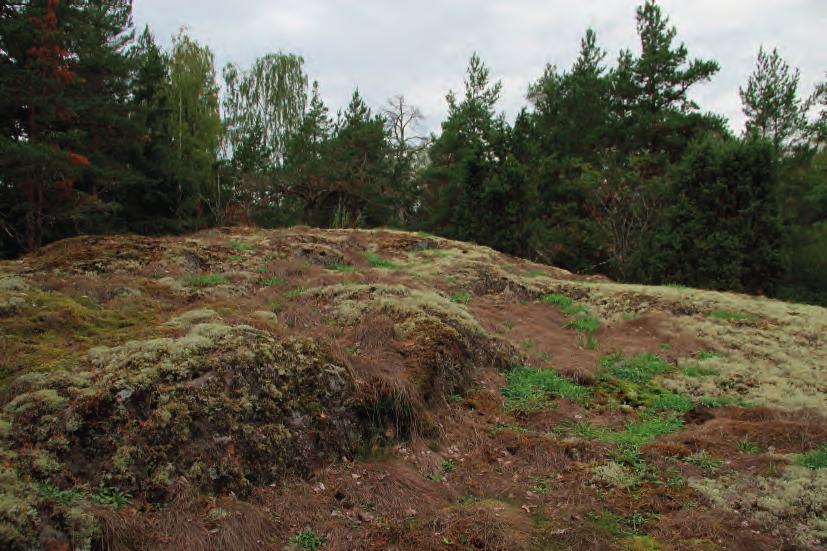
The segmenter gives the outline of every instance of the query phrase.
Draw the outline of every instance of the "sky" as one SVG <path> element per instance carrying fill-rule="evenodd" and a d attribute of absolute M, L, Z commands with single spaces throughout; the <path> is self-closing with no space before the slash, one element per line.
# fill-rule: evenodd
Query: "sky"
<path fill-rule="evenodd" d="M 134 0 L 134 20 L 139 29 L 148 24 L 161 44 L 169 46 L 172 36 L 184 25 L 192 37 L 214 50 L 218 72 L 225 63 L 234 62 L 245 68 L 265 53 L 282 51 L 302 55 L 310 81 L 319 80 L 322 96 L 332 111 L 345 106 L 356 87 L 373 109 L 381 109 L 388 98 L 401 93 L 424 113 L 424 130 L 437 130 L 447 111 L 445 96 L 450 89 L 461 93 L 466 66 L 472 53 L 477 52 L 503 86 L 500 107 L 511 118 L 525 105 L 527 86 L 538 78 L 548 63 L 567 69 L 576 57 L 585 29 L 594 28 L 611 64 L 623 47 L 639 51 L 635 27 L 636 0 L 422 0 L 402 2 L 379 0 Z M 703 109 L 727 116 L 734 131 L 741 132 L 743 123 L 738 87 L 746 84 L 760 46 L 778 48 L 785 61 L 801 70 L 801 95 L 810 94 L 816 82 L 824 81 L 827 70 L 827 0 L 660 0 L 660 4 L 693 57 L 717 59 L 722 69 L 711 82 L 699 85 L 690 93 Z"/>

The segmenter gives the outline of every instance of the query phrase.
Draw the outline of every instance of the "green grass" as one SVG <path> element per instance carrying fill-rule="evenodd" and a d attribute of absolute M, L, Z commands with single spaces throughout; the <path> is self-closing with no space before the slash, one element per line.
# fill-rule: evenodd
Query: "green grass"
<path fill-rule="evenodd" d="M 305 292 L 305 289 L 300 286 L 284 293 L 285 298 L 294 298 L 299 296 Z"/>
<path fill-rule="evenodd" d="M 284 278 L 276 276 L 264 278 L 259 281 L 260 285 L 269 286 L 278 286 L 282 285 L 287 282 Z"/>
<path fill-rule="evenodd" d="M 659 417 L 628 423 L 622 431 L 606 433 L 601 439 L 605 441 L 615 443 L 622 447 L 632 448 L 636 449 L 660 436 L 674 432 L 683 426 L 682 420 L 676 417 Z"/>
<path fill-rule="evenodd" d="M 660 357 L 650 353 L 645 353 L 629 356 L 625 356 L 619 353 L 615 353 L 601 358 L 600 362 L 603 372 L 599 375 L 604 379 L 610 377 L 637 383 L 646 383 L 658 374 L 672 370 L 671 366 Z"/>
<path fill-rule="evenodd" d="M 760 446 L 756 443 L 751 440 L 747 434 L 738 440 L 738 447 L 741 452 L 746 453 L 756 453 L 760 452 Z"/>
<path fill-rule="evenodd" d="M 346 273 L 353 272 L 355 268 L 351 265 L 346 263 L 334 263 L 327 266 L 327 269 L 335 271 L 342 273 Z"/>
<path fill-rule="evenodd" d="M 556 306 L 563 307 L 571 306 L 575 302 L 570 297 L 559 294 L 551 293 L 544 296 L 542 300 Z"/>
<path fill-rule="evenodd" d="M 38 490 L 44 497 L 64 505 L 70 506 L 82 500 L 89 500 L 97 504 L 110 505 L 116 510 L 132 503 L 132 495 L 128 492 L 114 487 L 106 486 L 102 484 L 91 493 L 84 488 L 71 488 L 64 490 L 60 489 L 48 482 L 38 483 Z"/>
<path fill-rule="evenodd" d="M 533 271 L 528 271 L 523 274 L 525 277 L 532 278 L 544 276 L 546 275 L 544 271 L 538 270 L 531 270 Z"/>
<path fill-rule="evenodd" d="M 447 459 L 443 461 L 442 466 L 442 470 L 447 473 L 449 473 L 455 470 L 456 469 L 456 465 L 453 460 L 449 459 Z"/>
<path fill-rule="evenodd" d="M 719 358 L 720 354 L 714 351 L 699 351 L 696 355 L 698 359 L 702 361 L 712 359 Z"/>
<path fill-rule="evenodd" d="M 582 313 L 569 321 L 563 326 L 568 329 L 574 329 L 588 335 L 594 335 L 600 327 L 600 320 L 589 314 Z"/>
<path fill-rule="evenodd" d="M 371 252 L 367 252 L 365 256 L 370 265 L 375 268 L 392 269 L 397 268 L 397 264 L 387 259 L 381 257 L 375 253 Z"/>
<path fill-rule="evenodd" d="M 251 245 L 246 243 L 235 242 L 231 242 L 231 245 L 234 249 L 239 250 L 250 251 L 254 249 L 255 248 Z"/>
<path fill-rule="evenodd" d="M 471 297 L 470 293 L 466 291 L 459 291 L 451 293 L 450 298 L 451 302 L 464 304 L 470 301 Z"/>
<path fill-rule="evenodd" d="M 752 321 L 758 318 L 756 315 L 751 313 L 734 311 L 723 310 L 717 309 L 719 310 L 714 310 L 710 313 L 710 317 L 720 320 L 731 321 Z"/>
<path fill-rule="evenodd" d="M 311 528 L 308 527 L 297 533 L 290 538 L 290 543 L 298 547 L 299 549 L 315 551 L 321 548 L 325 544 L 327 537 L 322 534 L 318 534 Z"/>
<path fill-rule="evenodd" d="M 799 457 L 799 464 L 811 469 L 816 469 L 827 468 L 827 443 L 825 443 L 821 446 L 804 454 Z"/>
<path fill-rule="evenodd" d="M 664 392 L 657 396 L 649 402 L 649 407 L 651 411 L 659 412 L 666 411 L 673 411 L 677 413 L 684 413 L 692 410 L 695 406 L 694 402 L 688 397 L 680 394 L 676 394 L 669 392 Z"/>
<path fill-rule="evenodd" d="M 201 274 L 203 275 L 190 276 L 186 278 L 185 283 L 190 286 L 197 287 L 207 287 L 225 283 L 227 282 L 227 278 L 223 275 L 219 274 Z"/>
<path fill-rule="evenodd" d="M 695 378 L 710 376 L 715 375 L 719 372 L 714 369 L 701 366 L 700 364 L 695 363 L 686 366 L 681 369 L 681 373 L 685 376 Z"/>
<path fill-rule="evenodd" d="M 519 366 L 514 368 L 506 374 L 506 385 L 501 391 L 506 400 L 506 408 L 512 411 L 517 411 L 526 413 L 539 410 L 545 407 L 553 407 L 553 398 L 569 398 L 583 403 L 592 395 L 590 390 L 563 377 L 552 369 L 544 368 L 535 368 L 524 366 Z"/>
<path fill-rule="evenodd" d="M 686 462 L 697 466 L 708 472 L 712 472 L 722 465 L 723 465 L 723 461 L 712 456 L 705 450 L 702 450 L 689 456 L 681 458 Z"/>

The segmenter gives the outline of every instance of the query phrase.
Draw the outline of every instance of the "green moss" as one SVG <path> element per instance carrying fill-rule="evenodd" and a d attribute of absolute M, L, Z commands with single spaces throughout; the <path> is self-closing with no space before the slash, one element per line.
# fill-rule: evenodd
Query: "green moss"
<path fill-rule="evenodd" d="M 4 408 L 7 413 L 13 417 L 17 417 L 34 410 L 36 414 L 40 415 L 59 411 L 66 402 L 66 398 L 58 394 L 54 389 L 46 388 L 23 394 L 17 396 L 9 403 Z"/>

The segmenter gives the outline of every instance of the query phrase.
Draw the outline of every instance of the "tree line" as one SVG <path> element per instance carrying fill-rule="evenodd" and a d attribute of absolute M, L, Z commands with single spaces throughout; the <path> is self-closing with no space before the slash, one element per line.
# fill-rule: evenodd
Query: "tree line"
<path fill-rule="evenodd" d="M 776 51 L 759 50 L 754 72 L 739 90 L 747 125 L 742 135 L 733 134 L 723 117 L 704 110 L 691 98 L 692 89 L 716 76 L 717 61 L 692 57 L 656 1 L 646 0 L 635 12 L 639 47 L 623 49 L 611 64 L 594 31 L 585 31 L 575 63 L 565 70 L 550 64 L 527 89 L 525 106 L 511 123 L 498 107 L 502 87 L 476 53 L 470 58 L 462 91 L 447 93 L 448 113 L 438 133 L 424 134 L 421 113 L 400 94 L 373 110 L 356 89 L 348 105 L 332 113 L 322 99 L 318 82 L 310 82 L 301 56 L 280 52 L 266 54 L 246 68 L 230 63 L 217 73 L 213 51 L 181 30 L 166 49 L 159 46 L 148 27 L 138 34 L 133 26 L 131 1 L 36 0 L 0 3 L 0 256 L 12 257 L 63 237 L 84 233 L 129 232 L 152 234 L 184 232 L 210 226 L 245 223 L 269 227 L 302 224 L 324 227 L 400 227 L 485 244 L 505 252 L 581 272 L 600 272 L 621 280 L 735 290 L 827 304 L 827 88 L 823 83 L 809 94 L 799 89 L 799 74 Z"/>

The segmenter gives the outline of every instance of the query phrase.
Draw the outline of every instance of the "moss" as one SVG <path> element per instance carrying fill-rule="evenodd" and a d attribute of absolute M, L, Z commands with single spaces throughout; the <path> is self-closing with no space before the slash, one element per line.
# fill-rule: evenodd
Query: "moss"
<path fill-rule="evenodd" d="M 717 479 L 690 479 L 689 484 L 715 505 L 744 515 L 757 525 L 769 527 L 795 527 L 794 537 L 803 547 L 817 547 L 827 544 L 827 524 L 823 513 L 827 510 L 827 470 L 812 470 L 797 466 L 788 466 L 779 477 L 769 477 L 741 475 L 730 475 Z"/>
<path fill-rule="evenodd" d="M 18 417 L 26 413 L 31 411 L 37 414 L 43 414 L 55 412 L 60 410 L 66 402 L 66 398 L 58 394 L 54 389 L 46 388 L 19 395 L 8 404 L 4 408 L 6 412 L 13 417 Z"/>
<path fill-rule="evenodd" d="M 606 463 L 592 468 L 591 471 L 592 479 L 598 482 L 623 490 L 628 490 L 634 488 L 639 485 L 641 481 L 640 477 L 629 468 L 614 461 L 611 461 Z"/>

